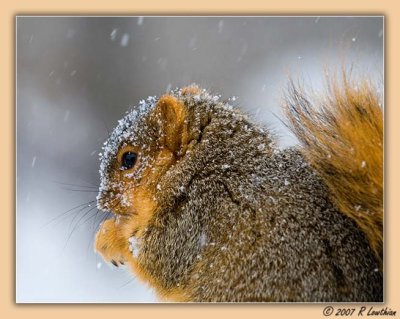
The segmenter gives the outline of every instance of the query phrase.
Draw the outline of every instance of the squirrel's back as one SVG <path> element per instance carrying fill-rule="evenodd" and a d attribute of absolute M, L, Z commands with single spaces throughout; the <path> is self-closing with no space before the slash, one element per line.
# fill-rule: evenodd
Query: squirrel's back
<path fill-rule="evenodd" d="M 255 166 L 253 172 L 235 171 L 234 167 L 211 173 L 207 170 L 189 183 L 184 199 L 175 208 L 173 213 L 159 216 L 158 223 L 167 227 L 149 229 L 149 236 L 144 238 L 143 246 L 147 247 L 148 258 L 143 261 L 147 268 L 154 271 L 154 275 L 165 279 L 165 284 L 172 288 L 176 285 L 184 289 L 187 299 L 194 301 L 382 301 L 382 274 L 364 235 L 354 222 L 336 209 L 330 202 L 327 188 L 308 166 L 301 154 L 294 150 L 286 150 L 269 156 L 267 161 L 250 161 Z M 222 167 L 226 162 L 226 158 L 214 164 Z M 249 152 L 246 157 L 238 158 L 242 161 L 253 155 Z M 166 264 L 159 264 L 160 259 Z M 165 274 L 165 269 L 171 270 Z"/>

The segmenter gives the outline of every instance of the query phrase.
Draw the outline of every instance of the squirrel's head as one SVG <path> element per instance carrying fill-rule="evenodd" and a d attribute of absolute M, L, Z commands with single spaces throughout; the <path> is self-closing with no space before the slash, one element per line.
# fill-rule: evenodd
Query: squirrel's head
<path fill-rule="evenodd" d="M 190 140 L 188 126 L 188 118 L 186 102 L 187 98 L 201 93 L 200 89 L 194 85 L 165 95 L 157 99 L 153 97 L 140 101 L 138 107 L 128 113 L 118 124 L 107 141 L 104 143 L 103 152 L 100 156 L 101 163 L 100 168 L 101 183 L 97 200 L 97 205 L 99 209 L 112 212 L 120 215 L 131 216 L 148 220 L 154 211 L 156 204 L 155 194 L 160 187 L 159 183 L 160 179 L 169 169 L 187 150 Z"/>

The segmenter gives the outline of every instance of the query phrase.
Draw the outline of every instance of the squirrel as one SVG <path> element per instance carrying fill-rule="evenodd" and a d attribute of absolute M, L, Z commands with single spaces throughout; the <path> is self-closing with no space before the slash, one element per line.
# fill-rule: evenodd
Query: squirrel
<path fill-rule="evenodd" d="M 189 302 L 383 302 L 383 150 L 383 117 L 378 95 L 372 85 L 367 83 L 355 85 L 345 77 L 341 83 L 332 81 L 324 98 L 314 100 L 303 90 L 291 82 L 283 103 L 288 125 L 300 141 L 300 145 L 282 150 L 277 147 L 274 136 L 270 131 L 254 123 L 242 112 L 196 85 L 174 90 L 158 98 L 152 97 L 142 101 L 120 121 L 106 142 L 100 155 L 100 185 L 97 203 L 99 209 L 113 212 L 115 217 L 106 220 L 96 233 L 95 250 L 107 261 L 117 266 L 126 264 L 135 275 L 153 287 L 162 301 Z"/>

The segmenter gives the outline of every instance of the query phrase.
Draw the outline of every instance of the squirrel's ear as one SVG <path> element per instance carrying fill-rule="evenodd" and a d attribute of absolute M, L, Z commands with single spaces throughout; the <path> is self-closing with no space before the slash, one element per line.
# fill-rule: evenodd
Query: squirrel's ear
<path fill-rule="evenodd" d="M 158 101 L 155 107 L 154 113 L 152 115 L 152 121 L 156 120 L 156 125 L 160 127 L 164 142 L 165 146 L 169 148 L 172 152 L 179 152 L 183 145 L 185 138 L 186 134 L 186 126 L 185 122 L 186 116 L 186 112 L 184 104 L 175 97 L 171 95 L 163 95 Z"/>

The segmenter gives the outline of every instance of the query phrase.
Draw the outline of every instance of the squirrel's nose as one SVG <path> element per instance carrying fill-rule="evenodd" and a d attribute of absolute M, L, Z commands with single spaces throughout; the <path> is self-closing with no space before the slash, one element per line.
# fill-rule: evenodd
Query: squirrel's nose
<path fill-rule="evenodd" d="M 97 208 L 102 211 L 108 211 L 108 205 L 106 201 L 105 202 L 104 192 L 100 191 L 99 192 L 96 198 L 97 204 Z"/>
<path fill-rule="evenodd" d="M 96 198 L 97 202 L 97 208 L 102 211 L 106 212 L 113 211 L 113 203 L 115 198 L 114 197 L 113 198 L 114 194 L 112 191 L 106 190 L 100 190 Z"/>
<path fill-rule="evenodd" d="M 121 215 L 129 215 L 129 209 L 122 204 L 124 200 L 123 195 L 112 190 L 101 190 L 103 191 L 99 191 L 99 193 L 96 199 L 97 199 L 97 208 L 102 211 L 106 212 L 110 212 L 114 214 Z"/>

